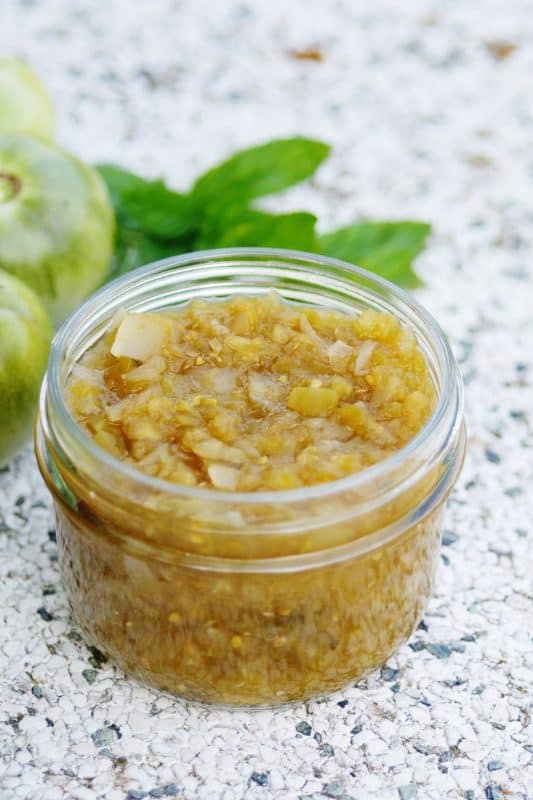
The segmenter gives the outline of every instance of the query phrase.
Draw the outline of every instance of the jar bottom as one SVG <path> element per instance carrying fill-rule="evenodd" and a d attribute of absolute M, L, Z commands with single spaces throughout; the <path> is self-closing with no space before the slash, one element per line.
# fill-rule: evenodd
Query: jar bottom
<path fill-rule="evenodd" d="M 57 536 L 63 581 L 74 616 L 84 636 L 127 673 L 151 687 L 191 702 L 228 708 L 273 708 L 327 695 L 357 681 L 384 663 L 417 627 L 431 593 L 440 543 L 442 506 L 394 540 L 362 555 L 292 573 L 209 572 L 180 563 L 167 564 L 150 557 L 130 554 L 110 537 L 98 535 L 83 516 L 56 502 Z"/>

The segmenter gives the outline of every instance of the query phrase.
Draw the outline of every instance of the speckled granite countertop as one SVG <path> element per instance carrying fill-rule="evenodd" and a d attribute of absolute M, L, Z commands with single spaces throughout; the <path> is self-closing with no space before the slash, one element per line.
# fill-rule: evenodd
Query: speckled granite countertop
<path fill-rule="evenodd" d="M 368 800 L 533 798 L 533 586 L 533 435 L 532 431 L 533 315 L 533 121 L 531 98 L 533 67 L 533 17 L 529 0 L 479 0 L 473 3 L 324 0 L 307 1 L 166 0 L 132 3 L 125 0 L 3 0 L 0 50 L 29 58 L 57 97 L 61 143 L 89 160 L 115 160 L 150 174 L 165 173 L 177 187 L 186 187 L 195 174 L 235 148 L 277 135 L 300 133 L 323 137 L 334 145 L 334 155 L 312 183 L 278 200 L 277 208 L 303 206 L 316 211 L 326 224 L 339 225 L 357 216 L 422 218 L 434 222 L 434 237 L 417 267 L 428 285 L 418 293 L 449 334 L 465 375 L 470 444 L 466 466 L 449 504 L 436 591 L 421 628 L 379 674 L 328 699 L 275 712 L 235 713 L 197 708 L 144 689 L 86 649 L 68 615 L 60 583 L 49 499 L 29 450 L 0 474 L 0 613 L 2 800 L 138 800 L 142 798 L 348 798 Z M 323 63 L 293 59 L 288 51 L 313 46 L 323 51 Z"/>

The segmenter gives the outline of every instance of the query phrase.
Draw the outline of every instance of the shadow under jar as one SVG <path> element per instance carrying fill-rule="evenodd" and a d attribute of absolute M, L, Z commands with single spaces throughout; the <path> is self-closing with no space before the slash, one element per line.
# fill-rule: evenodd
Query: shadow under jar
<path fill-rule="evenodd" d="M 439 549 L 443 505 L 458 475 L 466 448 L 459 371 L 443 334 L 429 314 L 397 287 L 345 263 L 302 253 L 261 249 L 206 251 L 169 259 L 126 275 L 93 295 L 65 324 L 54 340 L 36 428 L 36 450 L 40 468 L 54 499 L 63 583 L 74 615 L 85 636 L 131 675 L 189 700 L 234 706 L 269 707 L 332 692 L 382 664 L 416 628 L 431 593 Z M 390 312 L 415 333 L 435 387 L 436 403 L 430 419 L 407 445 L 375 465 L 340 480 L 299 489 L 242 493 L 184 487 L 145 475 L 101 449 L 70 416 L 63 393 L 70 371 L 80 356 L 100 338 L 118 308 L 141 312 L 173 310 L 195 298 L 210 300 L 259 294 L 276 289 L 286 301 L 357 314 L 368 308 Z"/>

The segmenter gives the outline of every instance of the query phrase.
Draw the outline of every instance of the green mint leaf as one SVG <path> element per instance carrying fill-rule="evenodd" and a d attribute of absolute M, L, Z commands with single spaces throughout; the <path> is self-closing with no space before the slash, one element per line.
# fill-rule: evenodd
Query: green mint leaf
<path fill-rule="evenodd" d="M 112 165 L 102 165 L 98 168 L 109 189 L 117 217 L 123 224 L 154 237 L 166 240 L 178 238 L 190 233 L 194 228 L 193 206 L 188 196 L 176 192 L 168 188 L 162 180 L 147 180 Z"/>
<path fill-rule="evenodd" d="M 190 201 L 188 196 L 177 193 L 167 188 L 162 180 L 157 180 L 146 184 L 143 188 L 133 189 L 124 194 L 121 204 L 121 211 L 128 224 L 149 235 L 163 239 L 175 239 L 190 233 L 194 228 L 194 218 Z"/>
<path fill-rule="evenodd" d="M 161 259 L 187 252 L 193 249 L 193 243 L 186 240 L 182 241 L 168 242 L 155 239 L 141 232 L 119 225 L 116 230 L 114 260 L 109 278 L 112 279 L 124 274 L 136 268 Z"/>
<path fill-rule="evenodd" d="M 406 221 L 394 222 L 377 222 L 363 221 L 337 230 L 320 237 L 321 250 L 325 255 L 353 263 L 407 288 L 412 288 L 420 284 L 420 280 L 412 269 L 413 260 L 423 249 L 431 228 L 428 223 Z"/>
<path fill-rule="evenodd" d="M 132 190 L 141 189 L 147 184 L 146 180 L 120 167 L 110 164 L 96 165 L 96 169 L 107 186 L 116 213 L 119 211 L 124 195 Z"/>
<path fill-rule="evenodd" d="M 219 235 L 210 236 L 205 234 L 201 241 L 201 247 L 261 247 L 288 248 L 311 251 L 316 250 L 317 242 L 315 231 L 316 216 L 305 212 L 296 212 L 277 215 L 259 211 L 250 210 L 233 219 Z"/>
<path fill-rule="evenodd" d="M 237 153 L 218 166 L 210 170 L 198 179 L 192 189 L 191 196 L 201 211 L 235 206 L 246 207 L 253 199 L 281 191 L 298 183 L 311 176 L 328 155 L 330 151 L 330 146 L 321 142 L 300 137 L 276 140 Z"/>

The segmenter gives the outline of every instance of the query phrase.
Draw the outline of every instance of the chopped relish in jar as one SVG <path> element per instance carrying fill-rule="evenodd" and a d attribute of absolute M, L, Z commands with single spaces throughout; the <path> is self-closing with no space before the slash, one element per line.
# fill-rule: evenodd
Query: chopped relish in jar
<path fill-rule="evenodd" d="M 67 402 L 75 419 L 101 447 L 147 474 L 185 486 L 244 492 L 290 489 L 339 479 L 380 461 L 407 443 L 427 420 L 434 406 L 435 394 L 428 366 L 414 335 L 390 314 L 369 310 L 352 317 L 338 311 L 283 303 L 275 292 L 266 295 L 213 302 L 195 301 L 177 310 L 159 313 L 119 313 L 106 333 L 73 367 L 67 387 Z"/>
<path fill-rule="evenodd" d="M 309 255 L 253 248 L 195 254 L 155 264 L 110 285 L 83 307 L 56 336 L 36 432 L 36 452 L 42 474 L 54 497 L 58 551 L 65 590 L 77 624 L 86 638 L 131 675 L 189 700 L 243 707 L 269 707 L 320 696 L 352 683 L 380 665 L 414 632 L 431 594 L 439 550 L 444 503 L 458 475 L 465 449 L 461 385 L 457 366 L 442 333 L 423 309 L 368 273 Z M 281 294 L 264 294 L 266 278 Z M 207 302 L 187 302 L 199 292 Z"/>

